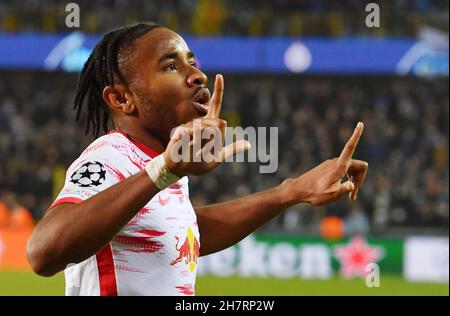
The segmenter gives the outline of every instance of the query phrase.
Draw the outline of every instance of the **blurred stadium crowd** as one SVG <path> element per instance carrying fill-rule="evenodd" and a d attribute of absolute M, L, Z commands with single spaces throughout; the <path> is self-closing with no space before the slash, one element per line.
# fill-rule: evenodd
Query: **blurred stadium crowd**
<path fill-rule="evenodd" d="M 67 14 L 65 7 L 67 3 L 72 2 L 79 4 L 81 11 L 81 31 L 89 33 L 102 33 L 118 26 L 144 20 L 155 20 L 182 34 L 207 35 L 241 35 L 264 36 L 270 35 L 295 36 L 357 36 L 364 35 L 387 36 L 414 36 L 421 27 L 425 25 L 448 31 L 448 18 L 449 2 L 445 0 L 381 0 L 375 1 L 353 0 L 339 1 L 323 0 L 163 0 L 142 1 L 138 0 L 112 0 L 92 1 L 86 0 L 68 1 L 46 0 L 1 0 L 0 5 L 0 29 L 7 32 L 25 31 L 68 32 L 74 30 L 66 28 L 65 21 Z M 366 19 L 365 5 L 370 2 L 380 3 L 382 28 L 367 29 L 362 22 Z"/>
<path fill-rule="evenodd" d="M 313 77 L 226 75 L 226 87 L 223 108 L 223 117 L 228 120 L 229 126 L 275 126 L 279 128 L 279 166 L 275 174 L 259 174 L 259 163 L 227 163 L 205 177 L 190 177 L 191 199 L 194 205 L 221 201 L 264 189 L 277 184 L 287 177 L 295 177 L 324 160 L 338 155 L 357 121 L 364 121 L 366 128 L 355 156 L 369 161 L 369 173 L 357 203 L 350 203 L 345 199 L 328 207 L 314 208 L 304 205 L 294 207 L 267 226 L 296 230 L 314 226 L 325 215 L 337 215 L 346 219 L 348 232 L 383 232 L 392 228 L 410 226 L 448 229 L 449 211 L 449 175 L 448 168 L 449 104 L 448 79 L 431 79 L 374 77 Z M 11 211 L 24 207 L 30 210 L 36 220 L 40 218 L 62 186 L 66 169 L 93 139 L 83 135 L 84 126 L 75 123 L 72 105 L 77 78 L 75 74 L 1 71 L 0 76 L 0 182 L 0 206 Z"/>

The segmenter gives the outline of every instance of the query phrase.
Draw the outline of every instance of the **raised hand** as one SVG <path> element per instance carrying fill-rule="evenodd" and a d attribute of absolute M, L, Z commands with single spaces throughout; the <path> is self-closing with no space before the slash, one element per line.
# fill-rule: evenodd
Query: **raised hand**
<path fill-rule="evenodd" d="M 205 117 L 197 119 L 177 127 L 173 134 L 164 154 L 165 159 L 170 170 L 174 173 L 180 176 L 192 174 L 197 175 L 203 174 L 215 168 L 229 157 L 240 152 L 247 151 L 250 147 L 250 143 L 244 140 L 240 140 L 226 146 L 224 146 L 225 136 L 226 121 L 219 119 L 224 88 L 224 83 L 223 76 L 219 74 L 215 79 L 214 91 L 209 104 L 208 112 Z"/>
<path fill-rule="evenodd" d="M 306 202 L 315 205 L 322 205 L 337 200 L 344 194 L 349 193 L 350 200 L 356 200 L 357 194 L 365 179 L 368 168 L 368 163 L 364 161 L 352 159 L 353 155 L 363 131 L 364 125 L 360 122 L 356 127 L 353 134 L 349 139 L 339 157 L 332 159 L 326 161 L 297 178 L 285 181 L 290 194 L 294 194 L 297 202 Z M 342 182 L 345 177 L 347 177 L 346 181 Z"/>

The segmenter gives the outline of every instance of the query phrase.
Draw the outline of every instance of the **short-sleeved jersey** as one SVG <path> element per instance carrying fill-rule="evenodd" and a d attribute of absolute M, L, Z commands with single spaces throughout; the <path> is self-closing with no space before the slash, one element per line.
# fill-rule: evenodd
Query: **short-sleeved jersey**
<path fill-rule="evenodd" d="M 199 233 L 196 215 L 189 199 L 188 178 L 184 177 L 177 182 L 156 194 L 103 249 L 81 263 L 70 265 L 65 269 L 66 287 L 66 295 L 194 295 L 197 265 L 199 254 Z M 142 170 L 147 162 L 159 154 L 144 145 L 133 141 L 121 132 L 114 131 L 95 140 L 68 169 L 64 187 L 51 207 L 64 202 L 79 203 L 131 176 Z M 121 199 L 119 194 L 115 199 Z"/>

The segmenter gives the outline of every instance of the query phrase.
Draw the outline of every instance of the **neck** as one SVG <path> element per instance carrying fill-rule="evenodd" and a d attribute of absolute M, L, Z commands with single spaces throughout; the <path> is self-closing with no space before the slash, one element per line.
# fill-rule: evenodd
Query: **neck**
<path fill-rule="evenodd" d="M 125 131 L 124 131 L 128 136 L 130 139 L 134 141 L 142 144 L 150 148 L 159 153 L 163 153 L 165 151 L 167 144 L 163 144 L 165 143 L 160 139 L 154 135 L 147 131 L 145 131 L 141 133 L 133 133 Z"/>
<path fill-rule="evenodd" d="M 129 126 L 122 126 L 116 125 L 116 129 L 126 134 L 130 139 L 134 141 L 142 144 L 159 153 L 161 153 L 165 151 L 167 143 L 162 140 L 157 134 L 149 130 L 134 126 L 133 127 Z"/>

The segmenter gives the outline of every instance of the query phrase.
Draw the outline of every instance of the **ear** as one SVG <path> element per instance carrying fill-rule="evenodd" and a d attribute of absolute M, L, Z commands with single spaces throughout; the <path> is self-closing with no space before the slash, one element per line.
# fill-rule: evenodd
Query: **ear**
<path fill-rule="evenodd" d="M 109 85 L 104 88 L 103 93 L 103 99 L 113 111 L 119 111 L 125 114 L 130 114 L 135 111 L 136 108 L 134 102 L 132 95 L 126 87 L 122 85 L 117 85 L 111 86 Z"/>

